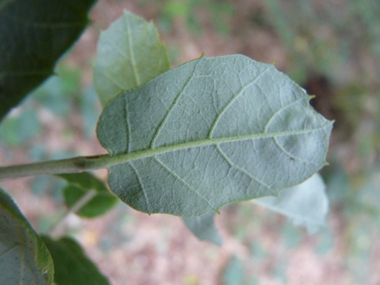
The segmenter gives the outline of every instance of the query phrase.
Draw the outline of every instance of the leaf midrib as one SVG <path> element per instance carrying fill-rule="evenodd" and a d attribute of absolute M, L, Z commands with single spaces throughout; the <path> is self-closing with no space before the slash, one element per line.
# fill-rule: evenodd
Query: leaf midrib
<path fill-rule="evenodd" d="M 223 143 L 265 138 L 273 138 L 281 136 L 299 135 L 317 131 L 322 130 L 326 128 L 332 124 L 331 122 L 326 122 L 328 123 L 317 128 L 275 133 L 265 133 L 245 135 L 241 136 L 229 137 L 206 139 L 201 140 L 182 143 L 174 145 L 158 147 L 159 148 L 151 148 L 144 150 L 128 153 L 112 154 L 109 156 L 105 156 L 93 162 L 93 166 L 104 167 L 108 167 L 124 163 L 135 160 L 146 158 L 165 153 L 198 147 L 205 146 L 217 145 Z"/>
<path fill-rule="evenodd" d="M 130 59 L 133 71 L 133 75 L 135 86 L 139 86 L 141 83 L 141 81 L 139 77 L 139 73 L 137 69 L 138 66 L 137 65 L 135 60 L 134 49 L 132 33 L 130 25 L 130 23 L 129 21 L 131 20 L 129 17 L 125 19 L 125 22 L 128 40 L 128 48 L 129 46 L 128 52 L 130 56 Z"/>

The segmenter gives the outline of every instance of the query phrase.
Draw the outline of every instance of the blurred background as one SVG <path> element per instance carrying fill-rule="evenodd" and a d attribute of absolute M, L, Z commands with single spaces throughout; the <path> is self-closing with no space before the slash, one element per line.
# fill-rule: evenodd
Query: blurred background
<path fill-rule="evenodd" d="M 92 68 L 96 54 L 96 46 L 100 31 L 106 29 L 125 9 L 155 23 L 166 46 L 173 67 L 204 54 L 210 56 L 240 53 L 262 62 L 274 64 L 315 97 L 312 101 L 313 106 L 326 117 L 335 121 L 328 158 L 329 165 L 322 170 L 330 202 L 330 210 L 325 228 L 310 237 L 304 229 L 293 226 L 284 217 L 249 203 L 239 203 L 223 208 L 216 221 L 225 241 L 221 248 L 198 240 L 186 229 L 180 218 L 166 215 L 149 216 L 132 210 L 121 204 L 104 216 L 93 220 L 81 219 L 72 214 L 68 217 L 60 231 L 76 236 L 89 255 L 113 284 L 285 284 L 380 284 L 380 132 L 380 2 L 373 0 L 327 0 L 323 1 L 301 0 L 210 0 L 166 1 L 130 0 L 99 0 L 90 14 L 92 22 L 79 41 L 58 64 L 55 76 L 50 78 L 9 115 L 0 127 L 0 161 L 4 164 L 11 164 L 105 153 L 96 140 L 95 127 L 101 108 L 92 84 Z M 37 232 L 47 233 L 65 210 L 61 190 L 66 184 L 54 177 L 40 176 L 4 182 L 2 186 L 10 192 Z M 107 172 L 97 171 L 98 177 L 105 178 Z"/>

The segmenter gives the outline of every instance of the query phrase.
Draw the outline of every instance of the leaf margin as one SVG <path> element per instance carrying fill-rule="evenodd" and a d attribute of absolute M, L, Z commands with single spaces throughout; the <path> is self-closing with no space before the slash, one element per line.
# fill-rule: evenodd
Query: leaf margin
<path fill-rule="evenodd" d="M 165 152 L 175 149 L 170 146 L 166 147 L 152 149 L 151 145 L 147 149 L 140 152 L 138 151 L 133 151 L 129 153 L 120 154 L 120 150 L 113 151 L 112 148 L 107 147 L 107 140 L 109 140 L 109 134 L 105 135 L 101 134 L 102 130 L 98 130 L 105 127 L 102 124 L 102 118 L 106 117 L 104 114 L 107 109 L 107 107 L 103 112 L 98 122 L 97 132 L 98 134 L 98 138 L 103 146 L 109 151 L 111 156 L 110 161 L 110 165 L 120 164 L 135 160 L 135 159 L 157 154 L 161 151 Z M 324 129 L 326 138 L 324 142 L 326 145 L 324 152 L 321 156 L 323 161 L 319 167 L 323 167 L 326 163 L 325 161 L 327 150 L 328 138 L 331 132 L 333 122 L 325 119 L 312 108 L 309 102 L 312 97 L 306 94 L 305 90 L 298 86 L 297 84 L 290 80 L 293 86 L 299 90 L 305 97 L 301 100 L 305 102 L 305 106 L 307 106 L 307 111 L 317 117 L 324 121 L 325 124 L 320 127 L 321 130 Z M 175 69 L 169 71 L 160 75 L 136 89 L 122 93 L 111 101 L 107 106 L 108 107 L 112 104 L 113 101 L 117 101 L 119 97 L 130 95 L 138 89 L 143 88 L 155 81 L 159 81 L 161 77 Z M 260 195 L 255 197 L 249 197 L 237 200 L 232 200 L 211 210 L 217 212 L 219 208 L 225 205 L 233 202 L 250 200 L 261 197 Z M 112 184 L 119 182 L 115 181 L 111 181 L 112 170 L 113 166 L 109 166 L 109 177 L 108 181 L 111 189 L 113 188 Z M 284 77 L 289 78 L 281 72 L 276 70 L 273 65 L 263 64 L 271 68 Z M 280 191 L 285 187 L 282 187 L 274 193 L 268 193 L 261 196 L 273 195 L 277 195 L 278 191 Z M 215 57 L 217 58 L 236 57 L 244 57 L 240 55 L 232 55 L 228 56 Z M 182 64 L 180 67 L 195 61 L 203 59 L 204 57 Z M 289 135 L 289 132 L 274 134 L 277 135 Z M 173 214 L 172 212 L 160 211 L 156 213 L 162 213 Z M 187 148 L 188 145 L 184 142 L 181 147 Z M 157 212 L 143 210 L 149 214 Z M 302 178 L 305 180 L 314 174 L 312 173 L 307 177 Z M 194 216 L 199 216 L 208 212 L 203 212 Z M 141 209 L 136 208 L 130 204 L 128 205 L 140 211 Z M 265 136 L 268 136 L 260 134 L 256 137 Z M 194 146 L 194 142 L 190 142 L 191 146 Z M 200 145 L 204 143 L 202 142 L 196 145 Z M 121 103 L 113 103 L 116 105 Z M 222 138 L 219 142 L 223 142 Z M 181 216 L 192 217 L 186 215 Z M 297 184 L 303 181 L 298 181 Z M 155 136 L 151 139 L 154 140 Z M 122 201 L 125 196 L 123 195 Z M 305 132 L 311 132 L 310 130 Z M 293 186 L 291 185 L 287 187 Z M 116 193 L 120 197 L 121 196 Z"/>

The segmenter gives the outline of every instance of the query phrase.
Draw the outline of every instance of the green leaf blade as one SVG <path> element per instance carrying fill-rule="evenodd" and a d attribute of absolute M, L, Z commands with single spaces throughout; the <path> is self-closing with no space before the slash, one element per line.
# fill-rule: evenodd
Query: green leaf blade
<path fill-rule="evenodd" d="M 291 188 L 285 189 L 279 194 L 279 198 L 275 197 L 268 197 L 252 200 L 252 203 L 262 206 L 279 213 L 289 218 L 292 223 L 296 225 L 305 227 L 310 234 L 317 232 L 321 227 L 325 225 L 325 221 L 328 211 L 328 198 L 325 192 L 325 185 L 321 176 L 317 173 L 307 180 L 302 183 Z"/>
<path fill-rule="evenodd" d="M 113 23 L 108 30 L 101 33 L 98 45 L 98 54 L 95 65 L 94 72 L 94 81 L 96 90 L 103 106 L 122 91 L 132 89 L 144 83 L 169 69 L 170 65 L 166 50 L 165 45 L 159 41 L 158 33 L 153 23 L 146 22 L 141 18 L 129 12 L 125 11 L 122 17 Z"/>
<path fill-rule="evenodd" d="M 216 213 L 211 212 L 198 217 L 186 218 L 182 218 L 186 226 L 198 239 L 211 242 L 218 246 L 222 246 L 223 240 L 221 235 L 215 225 L 214 221 Z"/>
<path fill-rule="evenodd" d="M 53 279 L 54 269 L 53 262 L 49 253 L 43 242 L 30 225 L 9 196 L 0 187 L 0 284 L 51 284 Z"/>
<path fill-rule="evenodd" d="M 54 263 L 55 270 L 54 279 L 55 284 L 60 285 L 85 284 L 104 285 L 108 285 L 109 283 L 106 277 L 102 274 L 99 271 L 93 262 L 87 257 L 79 244 L 73 239 L 68 237 L 64 237 L 58 240 L 54 240 L 46 236 L 42 236 L 43 240 L 51 253 Z"/>
<path fill-rule="evenodd" d="M 54 64 L 77 39 L 88 23 L 87 13 L 96 0 L 89 0 L 74 2 L 66 0 L 60 1 L 32 0 L 34 1 L 13 0 L 15 1 L 2 1 L 0 5 L 0 56 L 0 120 L 14 107 L 33 89 L 49 76 L 53 74 Z"/>
<path fill-rule="evenodd" d="M 99 140 L 118 164 L 109 167 L 109 184 L 112 191 L 133 208 L 148 213 L 167 213 L 187 217 L 198 216 L 211 211 L 217 212 L 220 207 L 229 203 L 271 195 L 277 195 L 280 190 L 301 183 L 324 166 L 329 136 L 333 125 L 313 110 L 309 103 L 309 96 L 290 79 L 270 65 L 259 63 L 240 55 L 211 58 L 201 58 L 184 64 L 159 76 L 140 87 L 120 95 L 108 104 L 100 118 L 97 130 Z"/>
<path fill-rule="evenodd" d="M 56 176 L 63 178 L 70 184 L 64 188 L 64 196 L 66 205 L 70 208 L 74 206 L 75 204 L 91 190 L 95 190 L 96 192 L 95 196 L 75 213 L 81 217 L 90 218 L 96 217 L 102 215 L 114 207 L 118 201 L 116 197 L 110 193 L 103 182 L 93 175 L 84 171 L 83 173 L 67 174 L 61 174 Z"/>

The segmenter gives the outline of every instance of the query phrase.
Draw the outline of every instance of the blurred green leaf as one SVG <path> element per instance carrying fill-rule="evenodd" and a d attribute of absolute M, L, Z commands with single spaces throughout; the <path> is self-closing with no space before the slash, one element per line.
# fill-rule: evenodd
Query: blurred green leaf
<path fill-rule="evenodd" d="M 4 190 L 0 188 L 0 284 L 39 284 L 51 284 L 54 272 L 53 264 L 49 252 L 40 238 L 35 232 L 8 194 Z"/>
<path fill-rule="evenodd" d="M 281 235 L 283 239 L 287 249 L 292 249 L 300 245 L 301 241 L 301 237 L 299 228 L 297 228 L 292 225 L 288 223 L 286 223 L 282 226 L 281 231 Z"/>
<path fill-rule="evenodd" d="M 300 183 L 324 166 L 327 147 L 332 124 L 315 111 L 309 104 L 310 97 L 297 85 L 272 65 L 260 63 L 241 55 L 231 55 L 212 58 L 202 58 L 191 61 L 164 73 L 135 89 L 122 93 L 110 102 L 103 111 L 97 126 L 98 139 L 110 153 L 109 176 L 108 182 L 111 190 L 123 201 L 137 210 L 148 213 L 166 213 L 187 217 L 198 216 L 218 209 L 228 203 L 277 194 L 280 190 Z"/>
<path fill-rule="evenodd" d="M 95 63 L 94 72 L 94 83 L 101 102 L 103 106 L 122 91 L 132 89 L 146 82 L 169 69 L 170 65 L 166 50 L 165 45 L 159 41 L 158 33 L 153 23 L 148 23 L 141 18 L 129 12 L 125 11 L 122 17 L 117 20 L 105 31 L 101 33 L 98 45 L 98 55 Z"/>
<path fill-rule="evenodd" d="M 109 284 L 107 278 L 101 273 L 90 259 L 88 259 L 80 245 L 72 239 L 68 237 L 64 237 L 58 240 L 54 240 L 46 236 L 41 236 L 49 250 L 54 261 L 54 267 L 55 271 L 54 276 L 54 282 L 58 285 L 80 285 L 85 284 L 98 285 Z"/>
<path fill-rule="evenodd" d="M 72 108 L 73 101 L 74 95 L 80 94 L 80 84 L 79 80 L 80 76 L 80 72 L 75 69 L 71 69 L 64 67 L 58 67 L 57 75 L 52 76 L 50 77 L 32 93 L 34 99 L 38 101 L 42 105 L 53 112 L 55 114 L 59 116 L 69 116 Z"/>
<path fill-rule="evenodd" d="M 268 253 L 262 246 L 261 242 L 257 240 L 253 240 L 250 247 L 251 251 L 251 259 L 253 259 L 261 262 L 265 262 L 266 259 L 268 259 Z"/>
<path fill-rule="evenodd" d="M 82 116 L 83 120 L 83 127 L 84 133 L 87 137 L 92 138 L 96 137 L 95 136 L 96 124 L 100 115 L 101 110 L 98 105 L 98 98 L 95 90 L 93 86 L 87 88 L 87 89 L 81 97 L 80 106 Z"/>
<path fill-rule="evenodd" d="M 316 245 L 315 249 L 318 254 L 323 255 L 330 251 L 334 246 L 334 238 L 330 230 L 329 229 L 325 229 L 325 230 L 318 234 L 318 242 Z"/>
<path fill-rule="evenodd" d="M 70 46 L 74 43 L 88 23 L 87 13 L 96 0 L 73 1 L 69 0 L 16 0 L 10 1 L 2 0 L 0 4 L 0 56 L 0 121 L 6 115 L 11 108 L 15 106 L 33 89 L 40 84 L 49 76 L 53 74 L 54 64 Z"/>
<path fill-rule="evenodd" d="M 280 260 L 276 260 L 276 262 L 270 274 L 271 277 L 272 275 L 275 279 L 283 281 L 282 282 L 282 284 L 288 284 L 287 280 L 287 266 L 288 262 L 286 261 Z"/>
<path fill-rule="evenodd" d="M 188 229 L 198 238 L 202 240 L 208 241 L 217 245 L 221 246 L 223 241 L 222 237 L 216 227 L 214 222 L 215 214 L 216 213 L 212 212 L 198 217 L 188 218 L 183 218 L 183 220 Z"/>
<path fill-rule="evenodd" d="M 369 279 L 370 274 L 371 270 L 371 265 L 373 258 L 373 246 L 371 249 L 371 245 L 373 244 L 374 239 L 377 239 L 378 235 L 373 238 L 369 235 L 368 231 L 365 229 L 365 225 L 356 225 L 356 227 L 352 229 L 351 236 L 351 240 L 346 241 L 348 249 L 347 255 L 345 257 L 345 264 L 350 272 L 355 278 L 357 284 L 370 284 Z"/>
<path fill-rule="evenodd" d="M 190 15 L 191 13 L 192 7 L 191 3 L 187 2 L 188 1 L 183 2 L 177 1 L 169 1 L 169 3 L 165 5 L 164 14 L 166 14 L 169 18 L 178 17 L 186 17 Z"/>
<path fill-rule="evenodd" d="M 0 135 L 1 139 L 10 145 L 15 146 L 19 146 L 25 143 L 30 141 L 33 137 L 40 133 L 41 127 L 39 120 L 35 112 L 31 110 L 26 110 L 15 116 L 11 116 L 4 120 L 0 127 Z"/>
<path fill-rule="evenodd" d="M 328 199 L 325 190 L 325 185 L 320 175 L 316 174 L 304 182 L 294 187 L 280 191 L 279 198 L 273 197 L 268 197 L 252 200 L 252 202 L 284 215 L 290 219 L 295 225 L 300 225 L 306 227 L 309 233 L 314 233 L 322 226 L 325 224 L 325 219 L 328 212 Z"/>
<path fill-rule="evenodd" d="M 176 19 L 180 18 L 185 25 L 186 23 L 186 28 L 196 35 L 201 35 L 205 25 L 210 25 L 210 23 L 219 35 L 226 36 L 230 31 L 231 22 L 229 20 L 235 12 L 234 6 L 231 1 L 201 1 L 197 0 L 181 1 L 171 0 L 162 2 L 161 7 L 162 7 L 160 23 L 161 28 L 167 31 L 176 23 Z M 202 10 L 202 14 L 198 12 Z"/>
<path fill-rule="evenodd" d="M 243 265 L 239 259 L 235 257 L 234 257 L 232 258 L 231 258 L 224 272 L 223 277 L 223 284 L 226 285 L 242 285 L 246 284 L 245 277 L 245 271 Z"/>
<path fill-rule="evenodd" d="M 104 183 L 90 173 L 82 172 L 84 173 L 66 174 L 61 174 L 56 176 L 63 178 L 70 184 L 64 190 L 64 196 L 66 204 L 70 208 L 91 190 L 95 190 L 97 194 L 76 213 L 80 216 L 90 218 L 98 216 L 103 214 L 115 206 L 118 201 L 116 197 L 109 192 Z"/>

